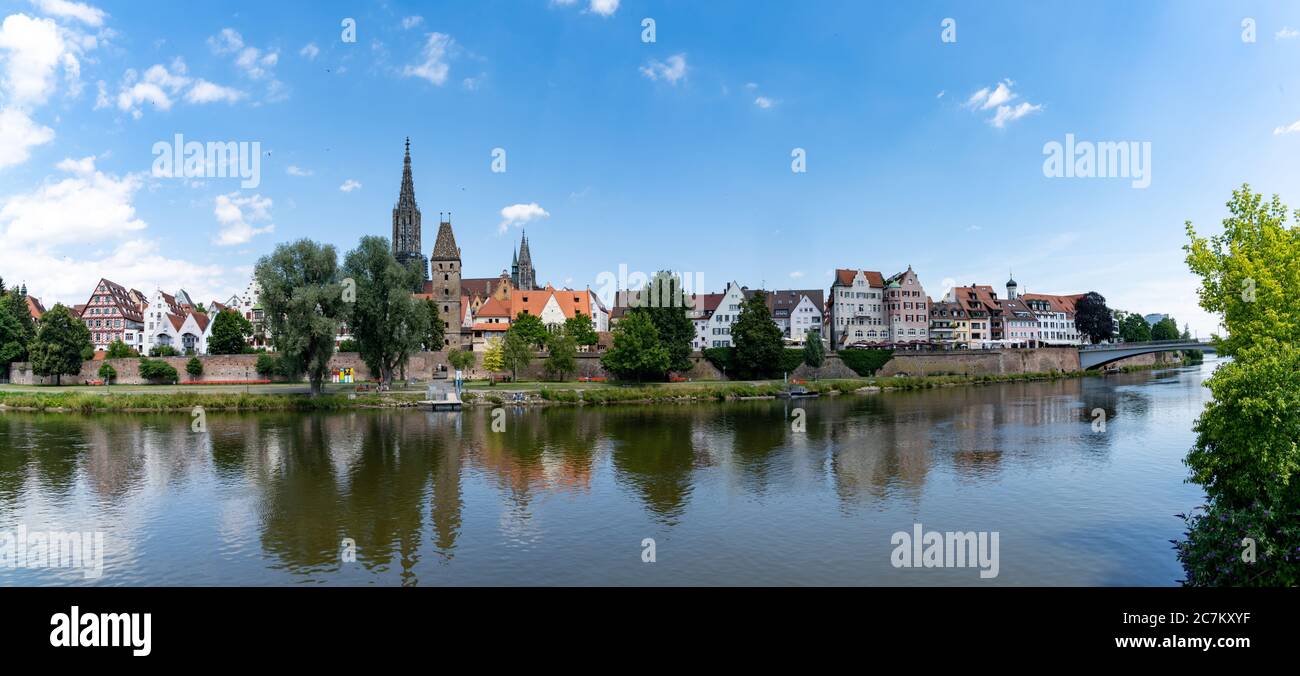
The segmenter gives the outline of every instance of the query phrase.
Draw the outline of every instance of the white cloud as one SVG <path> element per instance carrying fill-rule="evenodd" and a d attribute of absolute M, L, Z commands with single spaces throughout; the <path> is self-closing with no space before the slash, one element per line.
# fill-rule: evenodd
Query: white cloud
<path fill-rule="evenodd" d="M 640 72 L 649 79 L 657 81 L 662 80 L 666 81 L 673 85 L 685 77 L 688 68 L 685 53 L 680 53 L 668 57 L 664 63 L 653 59 L 640 68 Z"/>
<path fill-rule="evenodd" d="M 207 41 L 212 50 L 219 54 L 228 54 L 237 52 L 244 47 L 243 39 L 241 34 L 233 29 L 229 28 L 223 28 L 217 35 L 209 37 Z"/>
<path fill-rule="evenodd" d="M 612 16 L 617 10 L 621 0 L 590 0 L 589 9 L 590 12 L 606 17 Z"/>
<path fill-rule="evenodd" d="M 1288 27 L 1284 27 L 1275 33 L 1275 39 L 1292 39 L 1300 37 L 1300 30 L 1295 29 Z"/>
<path fill-rule="evenodd" d="M 170 69 L 160 64 L 156 64 L 147 69 L 142 77 L 133 69 L 128 69 L 124 74 L 117 98 L 117 106 L 119 110 L 131 113 L 137 120 L 142 116 L 141 105 L 148 102 L 160 110 L 170 110 L 173 102 L 171 97 L 180 93 L 192 81 L 185 75 L 187 69 L 183 61 L 179 57 L 174 60 Z"/>
<path fill-rule="evenodd" d="M 422 61 L 417 64 L 408 64 L 403 71 L 403 75 L 409 77 L 413 76 L 425 79 L 437 86 L 441 86 L 446 82 L 450 69 L 446 59 L 450 50 L 455 43 L 449 35 L 435 32 L 429 34 L 421 53 Z"/>
<path fill-rule="evenodd" d="M 534 202 L 526 204 L 516 204 L 505 207 L 500 210 L 502 220 L 498 226 L 498 233 L 504 233 L 512 226 L 521 226 L 537 218 L 549 217 L 550 214 Z"/>
<path fill-rule="evenodd" d="M 37 6 L 42 12 L 48 15 L 74 19 L 93 27 L 98 27 L 102 25 L 107 14 L 101 9 L 85 4 L 63 0 L 33 0 L 33 4 Z"/>
<path fill-rule="evenodd" d="M 55 135 L 52 129 L 36 123 L 22 111 L 14 108 L 0 109 L 0 169 L 23 163 L 29 158 L 31 147 L 45 144 L 54 139 Z"/>
<path fill-rule="evenodd" d="M 789 273 L 789 277 L 793 279 L 799 279 L 804 277 L 805 273 L 802 271 L 793 271 Z"/>
<path fill-rule="evenodd" d="M 222 228 L 214 239 L 214 243 L 220 246 L 227 246 L 248 243 L 255 235 L 273 232 L 275 226 L 269 223 L 261 227 L 255 227 L 253 223 L 270 221 L 271 199 L 257 194 L 241 198 L 239 191 L 217 196 L 215 201 L 214 214 Z"/>
<path fill-rule="evenodd" d="M 347 179 L 338 189 L 343 192 L 349 193 L 359 189 L 363 186 L 361 183 L 352 179 Z"/>
<path fill-rule="evenodd" d="M 1009 79 L 1005 79 L 992 87 L 985 87 L 972 94 L 963 105 L 972 111 L 986 111 L 994 108 L 994 115 L 986 120 L 990 125 L 1002 129 L 1007 123 L 1041 110 L 1043 105 L 1023 101 L 1011 106 L 1011 102 L 1020 96 L 1011 89 L 1015 83 Z"/>
<path fill-rule="evenodd" d="M 23 13 L 7 16 L 0 26 L 0 53 L 3 57 L 3 88 L 8 98 L 8 105 L 31 106 L 45 103 L 56 88 L 56 75 L 61 63 L 71 78 L 74 73 L 79 74 L 79 64 L 73 52 L 77 47 L 64 41 L 64 34 L 53 20 L 29 17 Z"/>
<path fill-rule="evenodd" d="M 310 60 L 314 60 L 319 55 L 320 51 L 318 47 L 313 43 L 308 43 L 299 51 L 299 55 L 304 57 Z"/>
<path fill-rule="evenodd" d="M 417 16 L 410 16 L 404 17 L 401 21 L 401 26 L 405 31 L 423 24 L 424 20 L 422 16 L 415 15 Z"/>
<path fill-rule="evenodd" d="M 80 159 L 65 158 L 56 165 L 59 170 L 76 175 L 88 176 L 94 173 L 95 169 L 95 156 L 88 156 Z"/>
<path fill-rule="evenodd" d="M 245 97 L 244 93 L 236 89 L 212 83 L 199 78 L 186 94 L 186 101 L 197 104 L 216 102 L 225 102 L 232 103 L 240 100 Z"/>
<path fill-rule="evenodd" d="M 295 165 L 289 165 L 285 172 L 292 176 L 303 177 L 312 176 L 314 172 L 310 170 L 302 169 Z"/>
<path fill-rule="evenodd" d="M 766 96 L 759 96 L 754 100 L 754 104 L 761 109 L 770 109 L 778 102 Z"/>
<path fill-rule="evenodd" d="M 142 178 L 134 173 L 119 177 L 95 170 L 92 157 L 79 160 L 68 159 L 59 164 L 60 169 L 73 175 L 56 182 L 47 181 L 33 192 L 10 196 L 0 209 L 0 227 L 6 241 L 25 248 L 41 249 L 67 243 L 84 243 L 120 237 L 130 232 L 144 229 L 147 224 L 136 215 L 132 201 L 135 193 L 142 185 Z"/>
<path fill-rule="evenodd" d="M 999 106 L 994 116 L 989 122 L 993 126 L 999 128 L 1003 128 L 1006 123 L 1017 120 L 1027 115 L 1041 110 L 1043 106 L 1026 102 L 1022 102 L 1015 106 Z"/>
<path fill-rule="evenodd" d="M 172 289 L 180 283 L 194 296 L 204 302 L 216 298 L 223 299 L 244 288 L 249 276 L 249 270 L 217 264 L 197 264 L 186 260 L 171 258 L 160 253 L 157 243 L 146 239 L 135 239 L 122 242 L 106 253 L 98 252 L 84 259 L 63 255 L 56 251 L 24 251 L 6 247 L 0 248 L 0 266 L 6 270 L 6 276 L 27 281 L 29 293 L 40 298 L 47 308 L 59 302 L 69 306 L 85 302 L 99 278 L 107 278 L 131 288 L 149 292 L 156 288 Z"/>
<path fill-rule="evenodd" d="M 1276 127 L 1273 132 L 1274 135 L 1279 135 L 1291 133 L 1300 132 L 1300 119 L 1284 127 Z"/>
<path fill-rule="evenodd" d="M 283 83 L 276 78 L 273 69 L 278 64 L 279 50 L 264 50 L 247 44 L 239 32 L 231 28 L 223 28 L 219 33 L 208 38 L 208 45 L 216 55 L 234 55 L 234 65 L 247 77 L 252 80 L 266 82 L 267 99 L 273 101 L 285 98 Z M 298 52 L 313 59 L 319 50 L 312 43 Z"/>

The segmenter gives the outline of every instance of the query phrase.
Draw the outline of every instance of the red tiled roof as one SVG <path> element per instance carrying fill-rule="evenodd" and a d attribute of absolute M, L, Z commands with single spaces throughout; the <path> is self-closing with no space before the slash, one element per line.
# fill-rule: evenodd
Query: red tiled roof
<path fill-rule="evenodd" d="M 839 284 L 845 286 L 851 286 L 854 278 L 858 274 L 859 270 L 847 269 L 836 269 L 836 278 Z M 865 276 L 869 286 L 879 288 L 884 288 L 884 279 L 880 272 L 875 271 L 861 270 L 862 274 Z"/>

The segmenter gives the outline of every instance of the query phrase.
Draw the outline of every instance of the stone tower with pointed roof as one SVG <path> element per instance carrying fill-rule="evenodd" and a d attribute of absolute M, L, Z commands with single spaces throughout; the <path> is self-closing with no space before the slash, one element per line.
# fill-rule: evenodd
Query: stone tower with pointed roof
<path fill-rule="evenodd" d="M 441 219 L 434 247 L 430 260 L 432 279 L 429 287 L 431 300 L 437 305 L 440 320 L 444 322 L 444 341 L 447 348 L 461 348 L 469 342 L 470 334 L 463 331 L 463 312 L 461 292 L 461 262 L 460 249 L 456 244 L 449 215 Z"/>
<path fill-rule="evenodd" d="M 512 282 L 516 288 L 524 290 L 532 290 L 540 288 L 536 285 L 536 276 L 531 259 L 527 236 L 524 232 L 518 252 L 514 257 L 512 264 Z"/>
<path fill-rule="evenodd" d="M 407 265 L 413 261 L 418 261 L 419 266 L 423 271 L 422 279 L 412 289 L 419 292 L 430 277 L 429 269 L 423 257 L 421 242 L 421 214 L 415 198 L 411 166 L 410 143 L 408 136 L 406 144 L 399 198 L 393 209 L 392 216 L 392 246 L 394 256 L 400 264 Z"/>

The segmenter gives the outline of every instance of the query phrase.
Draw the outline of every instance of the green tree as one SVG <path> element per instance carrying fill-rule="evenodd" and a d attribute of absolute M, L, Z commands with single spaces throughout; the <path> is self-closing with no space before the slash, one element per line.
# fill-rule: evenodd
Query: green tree
<path fill-rule="evenodd" d="M 6 303 L 0 302 L 0 372 L 7 373 L 10 363 L 21 360 L 26 353 L 26 345 L 27 339 L 18 320 L 13 315 Z"/>
<path fill-rule="evenodd" d="M 626 314 L 614 328 L 611 347 L 602 358 L 602 366 L 621 379 L 646 379 L 663 380 L 669 371 L 670 357 L 667 350 L 661 342 L 655 325 L 648 314 L 635 309 Z"/>
<path fill-rule="evenodd" d="M 255 277 L 261 287 L 260 300 L 272 338 L 286 375 L 293 378 L 306 374 L 310 382 L 312 396 L 318 396 L 321 392 L 329 361 L 333 354 L 340 319 L 345 313 L 342 298 L 342 287 L 338 282 L 337 256 L 334 247 L 303 239 L 292 243 L 278 245 L 272 254 L 261 258 L 255 268 Z"/>
<path fill-rule="evenodd" d="M 1190 270 L 1201 278 L 1200 305 L 1209 312 L 1220 315 L 1227 335 L 1214 337 L 1218 354 L 1231 357 L 1251 345 L 1293 344 L 1300 335 L 1300 265 L 1300 228 L 1288 224 L 1291 212 L 1276 195 L 1267 203 L 1244 184 L 1227 204 L 1231 215 L 1223 221 L 1223 233 L 1206 238 L 1198 237 L 1191 221 L 1185 224 L 1190 243 L 1184 246 Z"/>
<path fill-rule="evenodd" d="M 552 334 L 548 340 L 548 348 L 549 356 L 544 366 L 547 373 L 558 380 L 564 380 L 567 375 L 577 370 L 577 344 L 574 337 L 562 330 Z"/>
<path fill-rule="evenodd" d="M 153 357 L 164 357 L 179 356 L 180 353 L 171 345 L 155 345 L 148 351 L 148 356 Z"/>
<path fill-rule="evenodd" d="M 502 340 L 498 338 L 493 338 L 488 340 L 483 359 L 483 368 L 488 372 L 494 374 L 505 370 L 504 345 Z"/>
<path fill-rule="evenodd" d="M 359 346 L 356 340 L 348 338 L 338 342 L 336 350 L 339 353 L 355 353 L 359 351 Z"/>
<path fill-rule="evenodd" d="M 1150 330 L 1151 339 L 1157 341 L 1176 340 L 1181 336 L 1176 323 L 1172 318 L 1166 317 L 1155 324 Z"/>
<path fill-rule="evenodd" d="M 513 326 L 506 333 L 503 345 L 502 359 L 504 368 L 512 372 L 512 382 L 518 382 L 518 370 L 525 369 L 530 364 L 534 354 L 533 346 L 523 332 L 517 332 Z"/>
<path fill-rule="evenodd" d="M 1089 342 L 1094 344 L 1112 338 L 1116 332 L 1116 324 L 1112 311 L 1107 307 L 1105 298 L 1096 292 L 1089 292 L 1075 303 L 1075 324 L 1080 334 L 1088 338 Z"/>
<path fill-rule="evenodd" d="M 248 350 L 248 340 L 253 334 L 252 324 L 239 312 L 230 308 L 226 308 L 218 312 L 212 323 L 211 336 L 208 342 L 208 353 L 217 355 L 242 354 Z"/>
<path fill-rule="evenodd" d="M 732 340 L 735 350 L 733 357 L 735 367 L 741 377 L 768 377 L 779 370 L 784 347 L 780 328 L 774 323 L 766 304 L 766 295 L 759 290 L 742 303 L 740 313 L 732 328 Z"/>
<path fill-rule="evenodd" d="M 551 332 L 538 316 L 521 311 L 512 323 L 507 334 L 515 333 L 524 339 L 526 344 L 538 348 L 544 348 Z"/>
<path fill-rule="evenodd" d="M 196 378 L 202 375 L 204 369 L 202 361 L 196 356 L 189 359 L 186 365 L 186 371 L 192 378 Z"/>
<path fill-rule="evenodd" d="M 137 351 L 119 340 L 113 340 L 107 347 L 105 355 L 106 359 L 132 358 L 140 356 Z"/>
<path fill-rule="evenodd" d="M 11 361 L 23 361 L 29 359 L 27 351 L 28 346 L 35 337 L 36 323 L 32 317 L 28 305 L 25 285 L 11 288 L 0 293 L 0 305 L 8 310 L 8 314 L 16 321 L 18 328 L 17 333 L 21 347 L 21 352 Z"/>
<path fill-rule="evenodd" d="M 117 376 L 116 370 L 109 362 L 103 362 L 98 370 L 99 377 L 107 384 L 111 383 Z"/>
<path fill-rule="evenodd" d="M 431 299 L 424 299 L 425 311 L 429 319 L 428 325 L 429 329 L 424 339 L 424 350 L 432 352 L 440 351 L 446 347 L 445 338 L 447 319 L 442 317 L 436 302 Z"/>
<path fill-rule="evenodd" d="M 591 317 L 579 312 L 575 316 L 566 320 L 563 329 L 564 333 L 572 337 L 576 345 L 589 347 L 598 344 L 598 335 L 594 328 Z"/>
<path fill-rule="evenodd" d="M 399 264 L 391 252 L 390 241 L 382 237 L 367 236 L 362 238 L 357 248 L 347 254 L 342 273 L 355 284 L 355 299 L 347 305 L 347 321 L 358 344 L 358 352 L 373 373 L 378 373 L 383 384 L 391 384 L 395 374 L 404 367 L 412 354 L 424 346 L 429 337 L 430 320 L 426 304 L 412 297 L 410 290 L 413 284 L 412 269 Z"/>
<path fill-rule="evenodd" d="M 473 366 L 475 362 L 475 356 L 473 352 L 466 350 L 453 349 L 448 352 L 447 360 L 454 370 L 458 370 L 468 372 Z"/>
<path fill-rule="evenodd" d="M 1118 325 L 1119 334 L 1124 342 L 1145 342 L 1151 340 L 1151 328 L 1142 315 L 1135 313 L 1123 313 Z"/>
<path fill-rule="evenodd" d="M 813 329 L 809 329 L 805 336 L 803 354 L 803 362 L 809 366 L 815 368 L 822 366 L 825 358 L 825 352 L 821 337 L 817 331 Z"/>
<path fill-rule="evenodd" d="M 1233 192 L 1221 235 L 1199 238 L 1190 222 L 1186 226 L 1190 242 L 1185 247 L 1188 266 L 1201 280 L 1200 305 L 1217 316 L 1228 334 L 1214 337 L 1218 354 L 1231 357 L 1205 383 L 1213 397 L 1195 424 L 1196 440 L 1186 459 L 1193 481 L 1203 487 L 1210 501 L 1204 516 L 1188 518 L 1188 539 L 1176 545 L 1189 584 L 1296 584 L 1300 569 L 1292 555 L 1300 547 L 1300 529 L 1294 528 L 1300 505 L 1300 345 L 1300 225 L 1289 223 L 1293 214 L 1275 195 L 1269 203 L 1245 185 Z M 1238 558 L 1241 539 L 1259 532 L 1259 565 L 1252 566 L 1249 579 L 1234 575 L 1234 566 L 1220 563 Z M 1262 529 L 1263 525 L 1280 522 L 1292 527 Z"/>
<path fill-rule="evenodd" d="M 58 304 L 43 315 L 38 325 L 34 339 L 28 349 L 33 372 L 41 376 L 54 376 L 56 384 L 61 384 L 61 375 L 74 375 L 80 372 L 85 351 L 94 351 L 90 341 L 90 332 L 83 322 L 62 304 Z"/>
<path fill-rule="evenodd" d="M 691 368 L 690 356 L 696 333 L 694 325 L 686 313 L 690 305 L 690 300 L 678 275 L 669 271 L 658 271 L 652 278 L 641 295 L 639 304 L 631 312 L 644 312 L 650 317 L 656 328 L 660 343 L 669 355 L 669 371 L 685 371 Z"/>

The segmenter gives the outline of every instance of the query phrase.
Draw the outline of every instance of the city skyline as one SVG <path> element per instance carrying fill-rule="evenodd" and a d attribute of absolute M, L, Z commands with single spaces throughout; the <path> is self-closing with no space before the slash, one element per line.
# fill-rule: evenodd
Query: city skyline
<path fill-rule="evenodd" d="M 452 212 L 467 277 L 495 277 L 526 226 L 544 285 L 597 288 L 601 272 L 671 269 L 702 275 L 707 291 L 721 291 L 733 280 L 752 288 L 829 288 L 835 268 L 915 269 L 934 300 L 943 296 L 944 281 L 999 286 L 1012 270 L 1026 293 L 1102 292 L 1114 309 L 1171 315 L 1205 337 L 1216 323 L 1196 306 L 1196 282 L 1182 263 L 1183 220 L 1216 232 L 1231 190 L 1243 183 L 1288 201 L 1300 92 L 1287 87 L 1286 52 L 1299 49 L 1300 13 L 1270 6 L 1212 9 L 1194 18 L 1163 7 L 1040 10 L 1006 3 L 975 14 L 958 4 L 940 4 L 912 17 L 886 7 L 834 8 L 799 15 L 782 8 L 742 8 L 751 21 L 737 26 L 735 5 L 686 8 L 648 3 L 539 2 L 432 8 L 397 2 L 362 10 L 334 4 L 312 5 L 308 22 L 291 6 L 140 8 L 128 4 L 0 1 L 0 138 L 0 229 L 8 244 L 0 258 L 7 284 L 23 284 L 47 305 L 81 303 L 101 276 L 143 291 L 186 289 L 203 301 L 242 291 L 257 259 L 282 242 L 307 236 L 349 251 L 363 235 L 389 235 L 408 135 L 422 212 Z M 201 142 L 259 142 L 260 181 L 247 188 L 236 178 L 153 176 L 154 146 L 178 135 Z M 1044 175 L 1044 146 L 1076 138 L 1089 143 L 1146 143 L 1147 187 L 1122 179 L 1064 180 Z M 1191 75 L 1223 94 L 1210 102 L 1178 85 Z M 793 151 L 802 149 L 807 172 L 792 172 Z M 343 42 L 345 19 L 355 21 L 356 42 Z M 1255 21 L 1256 42 L 1242 39 L 1246 17 Z M 654 19 L 654 42 L 643 41 L 645 17 Z M 948 18 L 954 20 L 955 42 L 942 41 Z M 1078 69 L 1080 54 L 1095 55 L 1095 67 Z M 424 232 L 426 259 L 434 232 Z"/>

